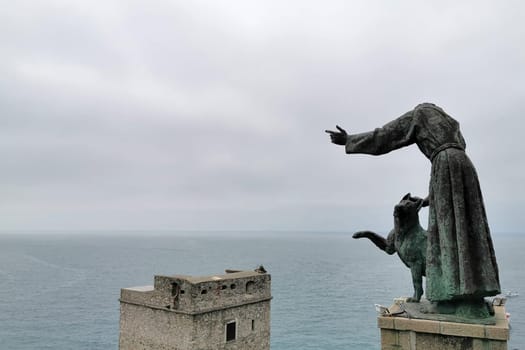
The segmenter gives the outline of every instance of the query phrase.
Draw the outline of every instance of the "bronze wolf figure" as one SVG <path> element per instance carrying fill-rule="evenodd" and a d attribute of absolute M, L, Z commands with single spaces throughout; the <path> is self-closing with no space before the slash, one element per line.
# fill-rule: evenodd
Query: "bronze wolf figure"
<path fill-rule="evenodd" d="M 416 197 L 411 197 L 409 193 L 403 197 L 399 203 L 394 208 L 394 227 L 390 232 L 386 239 L 383 237 L 371 231 L 361 231 L 354 233 L 353 238 L 369 238 L 376 246 L 390 255 L 396 252 L 405 265 L 411 270 L 412 279 L 414 290 L 413 296 L 406 301 L 411 302 L 419 302 L 423 293 L 422 278 L 425 274 L 427 242 L 427 232 L 420 226 L 418 213 L 423 205 L 424 200 Z"/>

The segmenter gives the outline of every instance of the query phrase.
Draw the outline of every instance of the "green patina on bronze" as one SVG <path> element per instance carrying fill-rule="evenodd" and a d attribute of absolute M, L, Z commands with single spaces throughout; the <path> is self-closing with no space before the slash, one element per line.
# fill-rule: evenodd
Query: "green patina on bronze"
<path fill-rule="evenodd" d="M 394 227 L 390 232 L 386 239 L 375 233 L 370 231 L 361 231 L 354 233 L 353 238 L 368 238 L 379 248 L 389 254 L 397 253 L 400 258 L 403 262 L 411 271 L 412 280 L 414 289 L 413 297 L 407 299 L 408 302 L 419 302 L 423 294 L 423 287 L 422 280 L 425 275 L 426 265 L 427 232 L 420 226 L 418 212 L 425 205 L 425 201 L 421 198 L 413 197 L 409 193 L 403 197 L 399 203 L 394 208 Z"/>
<path fill-rule="evenodd" d="M 344 146 L 347 154 L 358 153 L 376 155 L 381 155 L 408 145 L 416 144 L 424 155 L 432 162 L 428 201 L 429 207 L 428 242 L 426 256 L 426 297 L 447 312 L 452 308 L 466 317 L 483 317 L 483 313 L 473 309 L 472 305 L 479 305 L 483 298 L 501 293 L 497 265 L 476 170 L 465 152 L 466 145 L 459 127 L 459 123 L 434 104 L 424 103 L 385 125 L 372 131 L 358 134 L 348 134 L 342 128 L 337 127 L 339 131 L 327 131 L 330 135 L 333 143 Z"/>

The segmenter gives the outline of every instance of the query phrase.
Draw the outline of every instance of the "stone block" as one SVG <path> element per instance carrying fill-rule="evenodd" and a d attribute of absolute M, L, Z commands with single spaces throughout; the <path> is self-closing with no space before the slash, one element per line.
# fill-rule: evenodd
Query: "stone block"
<path fill-rule="evenodd" d="M 490 340 L 489 343 L 488 349 L 491 350 L 508 350 L 507 342 L 501 341 Z"/>
<path fill-rule="evenodd" d="M 382 349 L 388 348 L 390 346 L 398 346 L 398 332 L 394 330 L 385 329 L 381 329 L 381 343 Z"/>
<path fill-rule="evenodd" d="M 483 339 L 475 338 L 474 337 L 472 344 L 472 350 L 486 350 L 488 346 L 487 341 Z"/>
<path fill-rule="evenodd" d="M 406 350 L 472 350 L 472 338 L 449 336 L 438 334 L 418 333 L 415 345 L 415 347 Z"/>
<path fill-rule="evenodd" d="M 489 339 L 500 340 L 508 340 L 509 338 L 509 331 L 508 327 L 502 327 L 497 325 L 495 326 L 486 326 L 485 331 L 485 337 Z"/>
<path fill-rule="evenodd" d="M 378 328 L 385 329 L 394 329 L 394 319 L 393 317 L 389 317 L 381 316 L 377 318 Z"/>
<path fill-rule="evenodd" d="M 504 307 L 502 306 L 494 306 L 494 308 L 495 316 L 496 320 L 506 320 L 506 312 Z"/>
<path fill-rule="evenodd" d="M 416 332 L 425 333 L 439 333 L 440 331 L 440 323 L 436 321 L 431 320 L 427 320 L 411 319 L 409 323 L 408 324 L 409 329 Z"/>
<path fill-rule="evenodd" d="M 411 329 L 411 319 L 399 317 L 394 317 L 394 328 L 397 330 L 407 330 Z"/>
<path fill-rule="evenodd" d="M 440 333 L 444 335 L 448 335 L 465 337 L 476 338 L 485 338 L 485 326 L 481 325 L 469 324 L 464 323 L 446 322 L 440 322 L 441 329 Z"/>
<path fill-rule="evenodd" d="M 415 334 L 414 332 L 406 331 L 401 331 L 400 333 L 399 331 L 398 345 L 399 345 L 401 349 L 412 349 L 412 344 L 416 345 L 415 344 Z"/>

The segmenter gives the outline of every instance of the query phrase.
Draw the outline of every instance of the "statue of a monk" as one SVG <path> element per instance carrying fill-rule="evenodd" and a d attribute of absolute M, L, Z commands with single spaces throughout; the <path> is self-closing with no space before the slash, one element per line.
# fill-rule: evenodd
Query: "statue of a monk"
<path fill-rule="evenodd" d="M 333 143 L 344 146 L 347 154 L 357 153 L 380 155 L 415 143 L 421 151 L 431 162 L 431 174 L 428 199 L 429 211 L 428 238 L 426 270 L 426 296 L 429 301 L 440 302 L 482 301 L 484 296 L 492 296 L 500 293 L 498 269 L 476 170 L 465 152 L 465 142 L 459 127 L 459 123 L 437 106 L 430 103 L 423 103 L 396 119 L 383 126 L 372 131 L 358 134 L 347 134 L 345 130 L 337 126 L 338 131 L 327 130 Z"/>

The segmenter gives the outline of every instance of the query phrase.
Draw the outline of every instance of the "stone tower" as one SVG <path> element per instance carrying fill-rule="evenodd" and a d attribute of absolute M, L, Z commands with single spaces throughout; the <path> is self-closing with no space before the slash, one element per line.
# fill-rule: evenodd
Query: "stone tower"
<path fill-rule="evenodd" d="M 126 288 L 121 289 L 120 306 L 120 327 L 119 350 L 190 350 L 233 349 L 270 350 L 270 324 L 271 276 L 264 271 L 256 271 L 229 271 L 222 275 L 195 277 L 179 275 L 173 276 L 155 276 L 153 286 Z"/>

